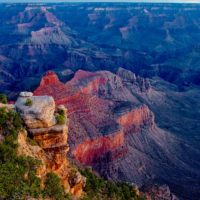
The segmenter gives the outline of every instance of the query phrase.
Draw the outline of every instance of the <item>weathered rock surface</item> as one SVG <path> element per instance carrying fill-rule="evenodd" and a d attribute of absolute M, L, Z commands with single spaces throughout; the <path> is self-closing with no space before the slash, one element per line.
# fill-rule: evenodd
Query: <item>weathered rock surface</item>
<path fill-rule="evenodd" d="M 15 103 L 15 107 L 17 111 L 23 119 L 25 123 L 28 128 L 38 128 L 49 127 L 55 125 L 56 123 L 54 115 L 55 108 L 55 104 L 53 98 L 49 96 L 32 97 L 28 97 L 24 96 L 22 97 L 20 96 Z M 26 100 L 29 99 L 33 101 L 32 105 L 28 106 L 26 104 Z"/>
<path fill-rule="evenodd" d="M 118 76 L 120 76 L 122 79 L 123 83 L 125 83 L 129 85 L 136 86 L 136 88 L 138 92 L 142 92 L 146 93 L 151 91 L 151 85 L 149 79 L 146 79 L 139 76 L 136 77 L 135 73 L 134 73 L 130 71 L 120 67 L 117 72 Z"/>
<path fill-rule="evenodd" d="M 54 72 L 49 71 L 48 73 L 47 71 L 45 78 L 44 76 L 40 84 L 41 86 L 46 85 L 48 85 L 53 84 L 59 81 L 58 78 Z"/>
<path fill-rule="evenodd" d="M 101 4 L 95 5 L 86 5 L 86 9 L 82 9 L 82 5 L 76 4 L 60 5 L 36 5 L 24 4 L 8 6 L 4 4 L 0 9 L 1 13 L 9 13 L 0 20 L 0 25 L 4 31 L 0 32 L 0 50 L 0 76 L 1 92 L 8 91 L 18 91 L 35 88 L 43 73 L 49 70 L 61 71 L 67 68 L 77 72 L 78 69 L 95 70 L 109 70 L 114 72 L 116 67 L 123 66 L 142 76 L 158 76 L 170 82 L 174 82 L 178 85 L 200 84 L 199 77 L 199 56 L 198 54 L 200 38 L 198 34 L 200 24 L 198 20 L 199 7 L 193 4 L 183 5 L 153 5 L 149 4 L 143 5 L 137 5 L 137 13 L 135 5 L 127 5 L 122 7 L 118 4 L 110 6 Z M 180 13 L 177 17 L 177 15 L 180 9 Z M 124 18 L 120 18 L 123 14 Z M 83 19 L 80 24 L 80 19 Z"/>
<path fill-rule="evenodd" d="M 97 163 L 101 157 L 107 153 L 120 148 L 124 143 L 124 135 L 123 131 L 121 131 L 114 134 L 112 134 L 108 135 L 110 136 L 100 137 L 96 139 L 90 140 L 78 145 L 72 152 L 72 153 L 78 161 L 82 163 L 87 165 L 91 165 Z"/>

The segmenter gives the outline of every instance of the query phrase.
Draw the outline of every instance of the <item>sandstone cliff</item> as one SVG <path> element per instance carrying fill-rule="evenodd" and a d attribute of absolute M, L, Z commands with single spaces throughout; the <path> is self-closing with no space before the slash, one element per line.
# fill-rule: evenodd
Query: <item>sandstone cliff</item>
<path fill-rule="evenodd" d="M 42 165 L 38 171 L 38 174 L 44 182 L 46 173 L 52 171 L 58 175 L 61 179 L 61 182 L 64 186 L 66 192 L 71 194 L 73 197 L 80 198 L 82 195 L 86 180 L 80 173 L 71 166 L 67 160 L 67 154 L 69 147 L 67 142 L 69 122 L 66 109 L 62 106 L 56 107 L 53 98 L 49 96 L 33 96 L 28 93 L 21 93 L 15 104 L 15 108 L 22 118 L 23 119 L 28 132 L 39 145 L 40 146 L 31 146 L 28 142 L 26 134 L 20 133 L 18 138 L 19 148 L 19 153 L 32 156 L 42 161 Z M 64 120 L 63 124 L 58 124 L 56 121 L 55 116 L 58 115 L 61 110 L 64 114 Z M 32 105 L 27 106 L 26 103 L 27 99 L 31 99 Z"/>

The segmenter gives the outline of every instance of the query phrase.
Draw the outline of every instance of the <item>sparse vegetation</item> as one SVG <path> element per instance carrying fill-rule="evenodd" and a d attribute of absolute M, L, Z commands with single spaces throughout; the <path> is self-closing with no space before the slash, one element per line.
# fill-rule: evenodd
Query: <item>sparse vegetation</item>
<path fill-rule="evenodd" d="M 84 189 L 87 194 L 84 196 L 83 200 L 92 200 L 101 199 L 126 200 L 144 200 L 147 198 L 137 195 L 135 187 L 126 183 L 124 183 L 120 182 L 116 184 L 112 181 L 105 181 L 104 178 L 98 178 L 95 174 L 90 171 L 91 170 L 87 168 L 84 170 L 80 170 L 81 174 L 85 176 L 87 178 L 86 185 Z"/>
<path fill-rule="evenodd" d="M 0 94 L 0 103 L 7 104 L 7 98 L 5 94 Z"/>
<path fill-rule="evenodd" d="M 41 146 L 39 142 L 39 141 L 34 140 L 30 138 L 28 138 L 28 141 L 30 145 L 35 146 Z"/>
<path fill-rule="evenodd" d="M 0 108 L 0 133 L 4 138 L 3 142 L 0 142 L 0 199 L 5 200 L 10 200 L 14 199 L 19 200 L 24 200 L 30 197 L 38 198 L 43 196 L 43 198 L 49 197 L 54 200 L 65 200 L 70 199 L 69 195 L 64 191 L 64 187 L 61 183 L 61 179 L 55 173 L 51 172 L 46 175 L 46 179 L 44 185 L 44 189 L 41 188 L 41 179 L 37 177 L 37 170 L 41 162 L 31 157 L 27 156 L 21 156 L 17 155 L 18 145 L 16 141 L 18 136 L 18 132 L 23 130 L 23 122 L 18 114 L 4 107 L 5 108 Z M 85 193 L 83 200 L 95 200 L 99 199 L 104 200 L 110 199 L 111 200 L 145 200 L 145 198 L 137 195 L 136 190 L 133 186 L 121 182 L 116 184 L 111 181 L 105 181 L 104 178 L 99 178 L 87 168 L 84 170 L 80 170 L 81 174 L 87 178 L 86 185 L 84 189 Z M 72 169 L 69 175 L 69 182 L 73 187 L 73 181 L 76 174 L 77 170 L 72 164 L 71 167 Z M 38 145 L 37 142 L 29 138 L 28 140 L 31 145 Z"/>
<path fill-rule="evenodd" d="M 61 125 L 65 123 L 65 117 L 61 115 L 56 115 L 56 118 L 57 124 Z"/>
<path fill-rule="evenodd" d="M 26 156 L 17 156 L 17 150 L 18 146 L 16 142 L 18 135 L 17 131 L 22 131 L 23 127 L 22 125 L 22 121 L 18 114 L 5 108 L 0 108 L 0 133 L 5 137 L 4 141 L 0 143 L 0 199 L 6 200 L 17 199 L 27 199 L 28 196 L 32 196 L 36 198 L 40 197 L 41 191 L 41 180 L 36 175 L 37 168 L 40 162 L 30 157 Z"/>
<path fill-rule="evenodd" d="M 62 109 L 61 108 L 58 112 L 57 116 L 56 114 L 56 118 L 57 124 L 59 124 L 60 125 L 65 123 L 65 111 Z"/>
<path fill-rule="evenodd" d="M 33 102 L 30 98 L 27 98 L 26 101 L 25 105 L 28 106 L 30 106 L 34 103 Z"/>

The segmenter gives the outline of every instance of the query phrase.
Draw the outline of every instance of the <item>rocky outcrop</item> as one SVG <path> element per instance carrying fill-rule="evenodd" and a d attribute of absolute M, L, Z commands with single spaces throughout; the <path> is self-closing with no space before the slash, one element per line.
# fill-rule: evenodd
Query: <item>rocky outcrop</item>
<path fill-rule="evenodd" d="M 45 152 L 42 147 L 38 145 L 35 142 L 34 146 L 33 144 L 30 144 L 30 141 L 27 136 L 28 134 L 26 130 L 22 131 L 24 132 L 19 132 L 17 141 L 18 145 L 18 154 L 20 155 L 24 155 L 33 157 L 35 159 L 42 161 L 42 165 L 40 165 L 37 171 L 37 174 L 42 180 L 43 183 L 45 180 L 46 173 L 48 172 L 47 167 L 45 164 L 47 162 L 47 158 L 45 154 Z"/>
<path fill-rule="evenodd" d="M 35 157 L 43 162 L 42 167 L 38 173 L 40 177 L 44 180 L 46 172 L 52 171 L 56 173 L 61 179 L 67 193 L 69 193 L 73 196 L 78 198 L 82 196 L 83 188 L 85 185 L 85 178 L 81 176 L 79 172 L 76 169 L 75 177 L 73 181 L 73 185 L 69 183 L 72 181 L 70 175 L 74 170 L 70 165 L 67 159 L 67 152 L 69 151 L 69 147 L 67 142 L 68 134 L 69 120 L 67 116 L 67 111 L 64 106 L 60 106 L 55 109 L 55 103 L 52 97 L 48 96 L 32 96 L 32 93 L 30 98 L 25 95 L 21 95 L 15 103 L 15 107 L 17 111 L 23 119 L 29 133 L 33 138 L 40 146 L 32 146 L 27 144 L 26 139 L 23 134 L 18 138 L 18 142 L 20 145 L 19 152 Z M 56 124 L 55 115 L 59 115 L 57 112 L 61 111 L 62 110 L 65 118 L 63 124 Z M 32 105 L 26 105 L 26 100 L 29 98 L 33 101 Z"/>
<path fill-rule="evenodd" d="M 41 86 L 53 84 L 59 81 L 59 80 L 55 73 L 50 71 L 46 73 L 46 76 L 44 76 L 40 84 Z"/>
<path fill-rule="evenodd" d="M 154 122 L 154 117 L 146 105 L 137 106 L 138 102 L 124 86 L 120 77 L 107 71 L 101 72 L 87 72 L 80 69 L 75 75 L 73 79 L 65 84 L 61 83 L 53 72 L 47 72 L 42 79 L 39 87 L 34 91 L 34 95 L 38 95 L 45 94 L 53 96 L 57 105 L 63 104 L 67 107 L 70 120 L 74 122 L 74 125 L 70 124 L 69 128 L 70 134 L 71 152 L 78 161 L 84 164 L 95 166 L 102 161 L 112 162 L 124 156 L 127 152 L 127 147 L 125 139 L 125 135 L 129 132 L 133 133 L 135 132 L 139 132 L 142 127 L 147 126 L 152 129 Z M 134 101 L 136 105 L 132 106 L 132 103 L 128 103 L 130 101 Z M 127 106 L 124 110 L 124 102 L 127 102 Z M 117 100 L 121 99 L 122 103 Z"/>
<path fill-rule="evenodd" d="M 15 107 L 17 111 L 18 112 L 19 112 L 27 127 L 30 128 L 40 128 L 49 127 L 55 125 L 56 123 L 55 116 L 54 118 L 55 104 L 53 98 L 49 96 L 34 97 L 34 96 L 29 97 L 21 95 L 17 100 L 15 103 Z M 27 106 L 26 103 L 27 99 L 29 99 L 32 101 L 32 105 Z"/>
<path fill-rule="evenodd" d="M 149 186 L 144 186 L 142 189 L 142 190 L 145 195 L 147 199 L 148 200 L 154 199 L 155 200 L 178 200 L 178 199 L 172 192 L 171 194 L 170 188 L 166 185 L 147 185 Z"/>
<path fill-rule="evenodd" d="M 136 88 L 137 92 L 140 92 L 147 93 L 151 91 L 151 87 L 150 80 L 148 78 L 144 78 L 139 76 L 136 76 L 135 73 L 134 73 L 130 71 L 120 67 L 117 72 L 118 76 L 120 76 L 121 77 L 123 82 L 125 85 L 135 87 L 135 90 Z"/>

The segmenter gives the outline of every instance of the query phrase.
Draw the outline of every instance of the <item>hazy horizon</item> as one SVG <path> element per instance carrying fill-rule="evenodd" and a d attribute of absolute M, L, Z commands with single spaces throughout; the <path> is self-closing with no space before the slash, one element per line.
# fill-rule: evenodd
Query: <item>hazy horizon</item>
<path fill-rule="evenodd" d="M 129 2 L 136 3 L 200 3 L 200 0 L 123 0 L 125 1 L 117 0 L 1 0 L 0 2 L 3 3 L 59 3 L 68 2 L 72 3 L 79 2 L 88 2 L 86 3 L 93 2 L 114 2 L 125 3 Z"/>

